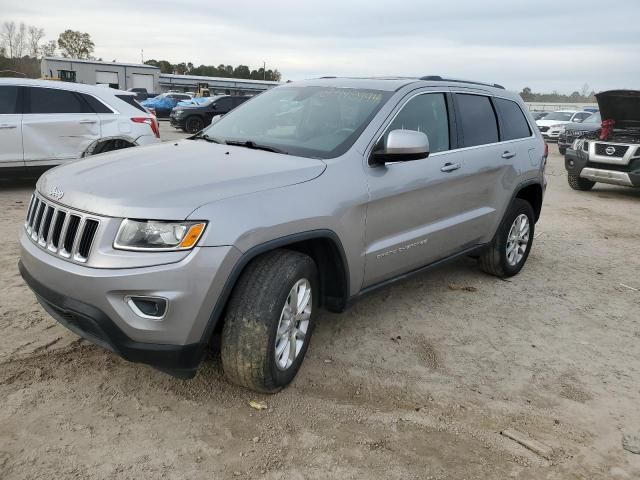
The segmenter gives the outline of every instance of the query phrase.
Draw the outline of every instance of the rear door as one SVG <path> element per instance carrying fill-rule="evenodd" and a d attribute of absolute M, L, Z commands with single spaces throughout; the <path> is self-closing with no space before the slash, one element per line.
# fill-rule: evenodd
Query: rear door
<path fill-rule="evenodd" d="M 23 158 L 22 135 L 22 116 L 21 87 L 16 86 L 2 85 L 0 88 L 0 167 L 17 167 L 24 166 Z"/>
<path fill-rule="evenodd" d="M 472 180 L 458 194 L 472 208 L 479 213 L 475 227 L 478 243 L 490 242 L 521 173 L 518 166 L 524 162 L 529 163 L 528 140 L 532 134 L 528 124 L 518 104 L 510 100 L 491 97 L 485 94 L 455 93 L 456 117 L 460 132 L 461 151 L 465 158 L 465 167 Z"/>
<path fill-rule="evenodd" d="M 23 133 L 24 161 L 27 166 L 39 166 L 54 165 L 80 158 L 92 142 L 100 138 L 101 130 L 99 119 L 88 103 L 76 92 L 54 88 L 36 87 L 25 87 L 26 96 L 25 111 L 23 118 Z"/>

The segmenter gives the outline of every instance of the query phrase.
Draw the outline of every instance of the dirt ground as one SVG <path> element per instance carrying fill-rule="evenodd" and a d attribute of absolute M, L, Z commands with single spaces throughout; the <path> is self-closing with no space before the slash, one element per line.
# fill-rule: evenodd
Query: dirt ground
<path fill-rule="evenodd" d="M 219 360 L 213 353 L 192 381 L 180 381 L 145 366 L 130 364 L 66 331 L 42 310 L 16 270 L 19 253 L 17 237 L 33 182 L 0 182 L 0 235 L 5 245 L 0 254 L 0 479 L 124 478 L 209 479 L 243 478 L 288 479 L 559 479 L 640 478 L 640 457 L 622 449 L 622 434 L 640 434 L 640 290 L 640 241 L 640 190 L 599 185 L 591 192 L 574 192 L 568 187 L 561 158 L 552 144 L 546 197 L 531 256 L 521 274 L 507 282 L 483 274 L 472 260 L 464 260 L 417 277 L 366 298 L 342 315 L 322 314 L 303 367 L 292 386 L 275 396 L 258 395 L 228 384 L 221 375 Z M 499 433 L 510 427 L 554 449 L 545 459 Z M 248 406 L 251 399 L 266 402 L 268 409 L 259 412 Z"/>

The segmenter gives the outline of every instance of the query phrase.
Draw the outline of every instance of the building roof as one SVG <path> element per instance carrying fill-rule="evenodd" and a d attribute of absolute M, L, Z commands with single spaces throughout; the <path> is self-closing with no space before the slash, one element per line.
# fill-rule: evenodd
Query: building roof
<path fill-rule="evenodd" d="M 129 63 L 113 62 L 109 62 L 94 60 L 77 59 L 60 57 L 44 57 L 43 60 L 48 61 L 64 62 L 89 64 L 111 66 L 118 66 L 129 67 L 144 68 L 151 69 L 160 71 L 158 67 L 152 65 Z"/>

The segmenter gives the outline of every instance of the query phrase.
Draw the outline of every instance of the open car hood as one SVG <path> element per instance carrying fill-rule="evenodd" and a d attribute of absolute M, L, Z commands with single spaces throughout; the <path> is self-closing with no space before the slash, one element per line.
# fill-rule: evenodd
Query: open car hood
<path fill-rule="evenodd" d="M 640 91 L 636 90 L 612 90 L 599 93 L 596 95 L 597 101 L 600 109 L 602 120 L 615 120 L 614 128 L 640 128 Z"/>

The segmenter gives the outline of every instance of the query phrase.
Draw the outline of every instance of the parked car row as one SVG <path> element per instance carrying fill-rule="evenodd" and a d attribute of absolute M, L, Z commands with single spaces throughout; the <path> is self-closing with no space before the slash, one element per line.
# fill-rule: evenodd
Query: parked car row
<path fill-rule="evenodd" d="M 231 96 L 225 95 L 208 97 L 199 102 L 194 101 L 189 103 L 185 102 L 180 102 L 176 107 L 172 109 L 170 116 L 170 122 L 173 127 L 181 129 L 189 133 L 196 133 L 200 131 L 210 124 L 215 116 L 224 115 L 252 97 L 246 96 Z"/>
<path fill-rule="evenodd" d="M 66 82 L 9 78 L 1 78 L 0 83 L 0 169 L 7 174 L 9 167 L 21 170 L 28 167 L 47 168 L 86 156 L 129 147 L 156 143 L 161 141 L 156 118 L 137 102 L 134 93 L 130 92 Z"/>
<path fill-rule="evenodd" d="M 557 140 L 564 125 L 571 123 L 581 122 L 593 114 L 591 112 L 572 110 L 559 110 L 548 114 L 542 118 L 536 121 L 536 123 L 542 134 L 545 140 Z"/>

